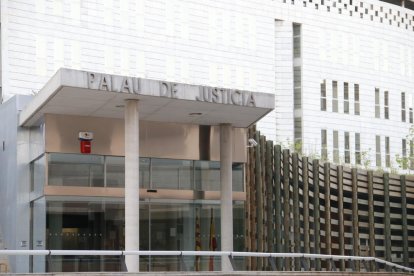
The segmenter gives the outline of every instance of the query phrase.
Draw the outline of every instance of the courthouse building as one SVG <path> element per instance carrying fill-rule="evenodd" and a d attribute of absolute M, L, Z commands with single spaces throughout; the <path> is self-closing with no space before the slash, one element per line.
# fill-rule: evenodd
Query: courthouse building
<path fill-rule="evenodd" d="M 304 153 L 336 162 L 395 168 L 397 157 L 408 157 L 413 150 L 408 133 L 413 122 L 414 62 L 414 14 L 412 1 L 340 0 L 211 1 L 89 0 L 1 0 L 0 144 L 0 230 L 4 247 L 11 249 L 129 249 L 138 247 L 143 250 L 195 250 L 195 236 L 201 236 L 201 250 L 208 250 L 210 228 L 217 234 L 218 250 L 244 250 L 245 194 L 246 128 L 257 122 L 258 129 L 270 139 L 288 146 L 296 145 Z M 53 259 L 53 268 L 43 259 L 18 256 L 9 259 L 10 269 L 16 272 L 54 270 L 73 270 L 85 264 L 93 270 L 111 269 L 109 261 L 83 260 L 66 257 Z M 177 269 L 178 263 L 141 257 L 140 269 Z M 127 259 L 127 264 L 131 269 L 137 262 Z"/>

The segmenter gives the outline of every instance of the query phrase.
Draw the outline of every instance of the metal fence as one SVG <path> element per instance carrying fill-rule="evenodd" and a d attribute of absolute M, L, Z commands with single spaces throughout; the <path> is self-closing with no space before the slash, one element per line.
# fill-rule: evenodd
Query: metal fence
<path fill-rule="evenodd" d="M 383 260 L 375 257 L 348 256 L 296 253 L 272 253 L 250 252 L 209 251 L 116 251 L 112 250 L 108 251 L 100 250 L 0 250 L 0 255 L 13 256 L 43 256 L 47 258 L 53 256 L 119 256 L 123 261 L 123 265 L 120 271 L 128 271 L 124 261 L 124 256 L 128 255 L 145 256 L 174 256 L 180 259 L 183 263 L 182 270 L 187 271 L 183 258 L 189 256 L 195 257 L 198 256 L 204 256 L 225 257 L 229 258 L 232 265 L 233 271 L 239 270 L 234 263 L 235 258 L 260 258 L 264 263 L 268 263 L 271 270 L 277 270 L 276 263 L 277 260 L 299 260 L 302 266 L 296 271 L 317 271 L 314 267 L 308 266 L 306 260 L 310 261 L 315 260 L 324 260 L 332 263 L 331 271 L 337 271 L 334 261 L 344 260 L 350 262 L 351 269 L 347 271 L 355 271 L 357 262 L 362 264 L 366 271 L 379 271 L 381 269 L 400 271 L 414 273 L 414 269 Z M 371 270 L 369 264 L 373 264 L 374 269 Z"/>

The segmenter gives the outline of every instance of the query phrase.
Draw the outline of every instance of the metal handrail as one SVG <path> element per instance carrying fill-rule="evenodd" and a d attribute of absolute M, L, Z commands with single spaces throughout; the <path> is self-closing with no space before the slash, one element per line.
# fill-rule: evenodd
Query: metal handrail
<path fill-rule="evenodd" d="M 134 250 L 55 250 L 0 250 L 0 255 L 17 256 L 62 256 L 67 255 L 74 256 L 78 255 L 87 256 L 124 256 L 128 255 L 149 256 L 223 256 L 232 259 L 235 257 L 250 257 L 273 258 L 300 258 L 315 259 L 338 260 L 365 261 L 372 261 L 383 264 L 387 266 L 405 271 L 414 273 L 414 269 L 400 265 L 375 257 L 352 256 L 319 254 L 299 253 L 277 253 L 255 252 L 243 252 L 221 251 L 156 251 Z"/>

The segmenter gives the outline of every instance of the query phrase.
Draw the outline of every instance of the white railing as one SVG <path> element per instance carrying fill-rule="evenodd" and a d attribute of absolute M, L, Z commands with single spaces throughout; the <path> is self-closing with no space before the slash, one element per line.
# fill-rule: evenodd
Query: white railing
<path fill-rule="evenodd" d="M 0 255 L 15 256 L 120 256 L 122 257 L 127 255 L 150 256 L 175 256 L 179 257 L 190 256 L 204 256 L 229 257 L 233 265 L 233 270 L 236 270 L 234 265 L 233 258 L 236 257 L 249 257 L 268 258 L 273 269 L 276 270 L 274 259 L 281 258 L 285 258 L 318 259 L 330 261 L 346 260 L 348 261 L 373 262 L 377 264 L 381 264 L 392 269 L 397 269 L 408 272 L 414 273 L 414 269 L 400 265 L 374 257 L 351 256 L 316 254 L 300 253 L 276 253 L 254 252 L 241 252 L 219 251 L 149 251 L 135 250 L 123 251 L 111 250 L 107 251 L 103 250 L 0 250 Z M 306 271 L 308 269 L 304 267 Z M 333 267 L 335 268 L 334 262 Z"/>

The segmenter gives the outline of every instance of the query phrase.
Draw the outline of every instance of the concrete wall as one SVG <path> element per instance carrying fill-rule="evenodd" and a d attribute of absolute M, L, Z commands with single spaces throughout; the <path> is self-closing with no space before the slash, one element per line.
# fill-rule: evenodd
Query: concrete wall
<path fill-rule="evenodd" d="M 18 111 L 20 111 L 31 97 L 18 96 L 11 99 L 4 104 L 0 106 L 0 143 L 0 200 L 0 225 L 3 236 L 3 244 L 6 249 L 29 249 L 30 215 L 29 196 L 30 190 L 29 147 L 29 142 L 30 130 L 18 128 Z M 10 270 L 14 272 L 23 272 L 28 271 L 28 257 L 11 257 L 9 260 Z"/>

